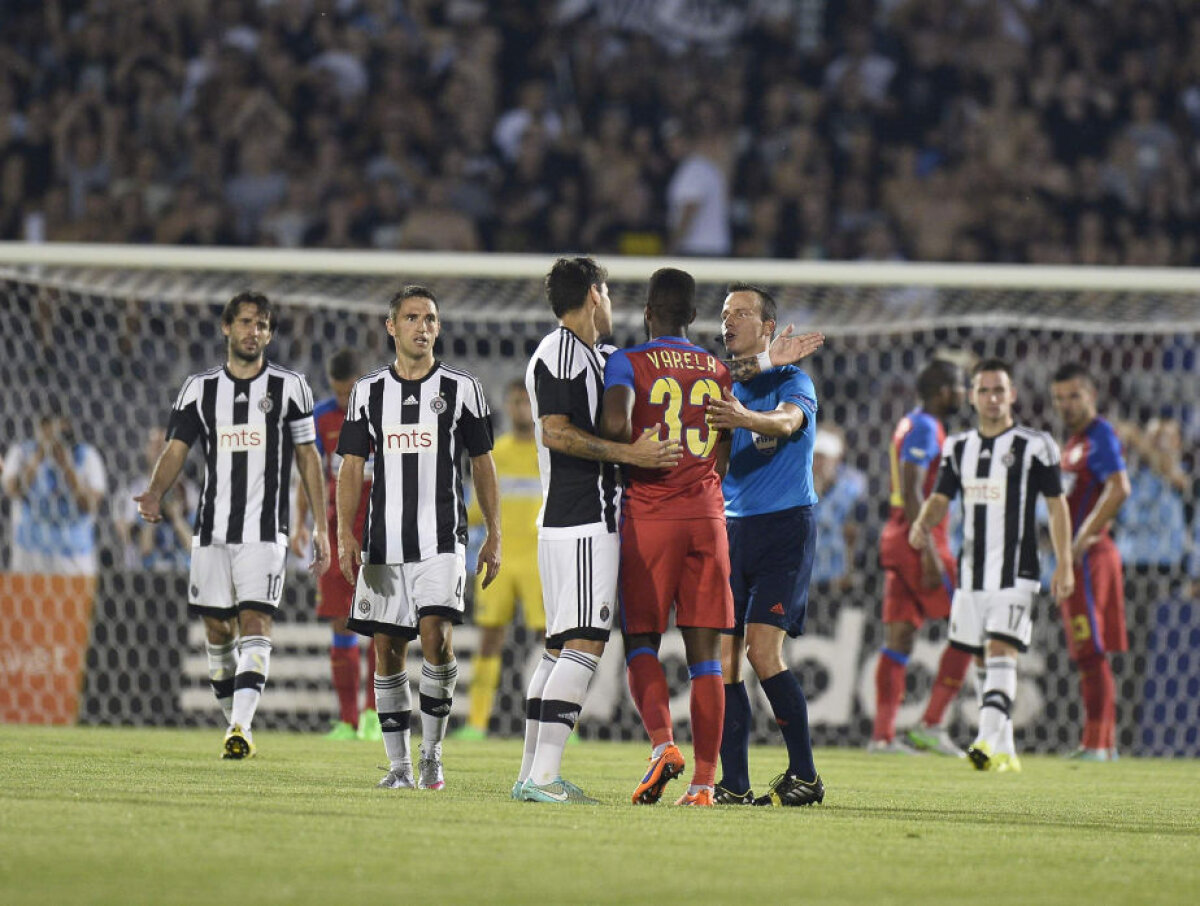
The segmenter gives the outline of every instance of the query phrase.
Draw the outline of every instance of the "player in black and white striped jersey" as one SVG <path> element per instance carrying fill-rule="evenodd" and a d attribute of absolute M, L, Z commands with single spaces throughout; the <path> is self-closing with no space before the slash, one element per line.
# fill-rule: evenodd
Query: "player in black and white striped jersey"
<path fill-rule="evenodd" d="M 338 546 L 341 571 L 355 587 L 355 601 L 347 627 L 372 638 L 376 653 L 375 693 L 389 770 L 380 788 L 443 788 L 442 745 L 458 676 L 451 641 L 451 626 L 463 622 L 467 520 L 462 481 L 463 453 L 470 458 L 472 479 L 487 533 L 477 560 L 487 587 L 500 569 L 499 482 L 492 457 L 493 437 L 490 411 L 478 379 L 436 359 L 433 350 L 441 325 L 437 300 L 429 288 L 411 284 L 391 298 L 386 327 L 397 351 L 394 362 L 359 379 L 351 392 L 337 451 L 343 458 L 337 480 Z M 409 745 L 411 697 L 406 665 L 408 643 L 419 636 L 424 660 L 419 688 L 423 742 L 415 781 Z M 354 536 L 355 518 L 362 493 L 364 466 L 374 454 L 373 479 L 362 539 Z"/>
<path fill-rule="evenodd" d="M 680 459 L 678 442 L 657 440 L 657 431 L 626 445 L 605 440 L 597 435 L 603 389 L 604 354 L 596 348 L 598 338 L 611 332 L 612 317 L 605 270 L 590 258 L 558 258 L 546 279 L 546 295 L 560 326 L 543 339 L 527 367 L 526 384 L 533 410 L 543 498 L 539 521 L 539 564 L 546 617 L 546 652 L 530 680 L 527 691 L 525 753 L 512 798 L 546 802 L 590 801 L 578 787 L 561 779 L 562 750 L 577 721 L 592 677 L 608 638 L 616 608 L 619 491 L 614 463 L 625 463 L 648 468 L 670 467 Z"/>
<path fill-rule="evenodd" d="M 191 444 L 200 439 L 205 463 L 205 479 L 195 522 L 189 584 L 189 612 L 204 619 L 210 680 L 227 722 L 223 757 L 239 759 L 255 754 L 251 726 L 269 670 L 272 622 L 282 594 L 289 522 L 289 487 L 293 457 L 298 465 L 302 485 L 315 514 L 325 513 L 320 459 L 316 451 L 312 393 L 304 376 L 266 361 L 265 352 L 277 323 L 277 313 L 265 295 L 246 291 L 232 298 L 222 313 L 222 330 L 227 339 L 227 364 L 187 379 L 171 412 L 166 448 L 156 464 L 147 490 L 136 498 L 141 518 L 153 523 L 162 520 L 160 500 L 181 472 Z M 329 542 L 324 530 L 314 534 L 313 572 L 320 574 L 329 566 Z"/>
<path fill-rule="evenodd" d="M 1041 585 L 1035 512 L 1038 494 L 1045 498 L 1050 514 L 1050 534 L 1057 561 L 1051 583 L 1052 597 L 1061 602 L 1070 596 L 1074 585 L 1071 550 L 1072 527 L 1060 476 L 1058 444 L 1047 434 L 1015 424 L 1012 410 L 1016 397 L 1011 366 L 998 359 L 985 359 L 973 366 L 970 396 L 978 417 L 977 428 L 945 439 L 935 492 L 926 499 L 910 531 L 909 542 L 919 550 L 929 544 L 930 527 L 941 521 L 952 498 L 962 497 L 963 546 L 959 561 L 959 582 L 951 607 L 949 644 L 987 659 L 978 734 L 967 753 L 979 770 L 1020 771 L 1020 762 L 1014 749 L 1011 713 L 1017 685 L 1017 655 L 1027 649 L 1031 636 L 1033 595 Z"/>

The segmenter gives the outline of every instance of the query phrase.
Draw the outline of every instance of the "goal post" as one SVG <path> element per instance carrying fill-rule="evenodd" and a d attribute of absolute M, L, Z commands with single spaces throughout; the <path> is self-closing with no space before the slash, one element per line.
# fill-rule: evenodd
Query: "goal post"
<path fill-rule="evenodd" d="M 82 722 L 205 725 L 216 722 L 199 642 L 185 621 L 186 573 L 141 571 L 127 565 L 114 526 L 121 514 L 118 490 L 146 480 L 142 449 L 147 428 L 162 424 L 184 376 L 220 361 L 219 306 L 245 287 L 263 290 L 282 310 L 270 357 L 307 374 L 317 397 L 328 394 L 323 361 L 346 344 L 381 362 L 390 354 L 382 324 L 388 298 L 405 282 L 428 282 L 441 300 L 443 328 L 438 355 L 479 375 L 499 411 L 500 387 L 523 371 L 531 351 L 554 322 L 541 287 L 554 256 L 404 253 L 0 243 L 0 442 L 4 449 L 32 436 L 40 403 L 49 395 L 67 403 L 82 437 L 100 449 L 108 473 L 109 501 L 99 521 L 102 556 L 78 717 Z M 732 280 L 764 284 L 778 299 L 781 322 L 826 333 L 827 345 L 804 364 L 817 386 L 821 424 L 837 426 L 845 437 L 845 463 L 862 475 L 863 498 L 853 517 L 858 533 L 847 577 L 814 585 L 808 634 L 787 644 L 786 657 L 802 677 L 818 744 L 864 744 L 874 709 L 873 668 L 883 638 L 878 611 L 883 579 L 874 553 L 888 498 L 886 444 L 896 420 L 915 404 L 914 374 L 934 354 L 1007 357 L 1016 367 L 1018 420 L 1062 437 L 1049 403 L 1049 377 L 1063 361 L 1081 361 L 1099 381 L 1101 414 L 1142 430 L 1154 420 L 1175 422 L 1182 433 L 1182 467 L 1192 467 L 1200 435 L 1196 352 L 1200 321 L 1200 270 L 690 259 L 606 258 L 619 345 L 641 342 L 646 280 L 658 266 L 678 266 L 697 277 L 699 315 L 691 336 L 716 351 L 723 288 Z M 1121 750 L 1131 753 L 1200 755 L 1200 608 L 1191 597 L 1197 538 L 1192 486 L 1166 483 L 1166 519 L 1183 518 L 1183 535 L 1163 528 L 1164 561 L 1126 567 L 1131 652 L 1115 659 Z M 325 628 L 315 622 L 312 583 L 300 569 L 289 577 L 270 684 L 260 706 L 264 726 L 316 730 L 334 716 L 337 702 L 330 687 Z M 1043 594 L 1016 704 L 1017 731 L 1024 750 L 1065 751 L 1075 746 L 1083 709 L 1054 605 Z M 606 654 L 580 728 L 588 737 L 641 739 L 640 723 L 626 692 L 618 650 Z M 497 732 L 519 734 L 523 717 L 521 694 L 534 639 L 520 630 L 508 648 L 493 724 Z M 944 640 L 944 625 L 920 632 L 899 725 L 917 719 Z M 663 644 L 677 720 L 686 729 L 687 682 L 681 643 L 673 633 Z M 463 716 L 475 632 L 456 633 L 463 672 L 454 714 Z M 35 665 L 35 659 L 11 655 L 29 640 L 0 625 L 0 664 Z M 974 715 L 973 698 L 965 691 L 952 713 L 952 730 L 966 742 Z M 14 502 L 5 498 L 0 564 L 7 566 Z M 755 733 L 763 741 L 774 740 L 760 695 Z"/>

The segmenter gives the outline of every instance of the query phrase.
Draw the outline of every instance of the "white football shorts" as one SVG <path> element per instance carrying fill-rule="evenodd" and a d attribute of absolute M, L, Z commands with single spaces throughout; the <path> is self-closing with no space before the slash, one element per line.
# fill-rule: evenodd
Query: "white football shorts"
<path fill-rule="evenodd" d="M 957 589 L 953 595 L 950 618 L 949 641 L 974 649 L 984 649 L 987 639 L 994 638 L 1008 642 L 1024 652 L 1031 642 L 1032 626 L 1033 592 L 1020 589 L 1006 589 L 990 591 Z"/>
<path fill-rule="evenodd" d="M 235 615 L 240 605 L 257 605 L 247 609 L 272 611 L 279 606 L 282 595 L 288 546 L 275 542 L 230 543 L 194 547 L 191 554 L 188 601 L 190 610 L 206 615 L 229 618 Z"/>
<path fill-rule="evenodd" d="M 619 556 L 619 536 L 613 532 L 572 539 L 538 539 L 538 559 L 546 621 L 546 648 L 560 648 L 563 642 L 571 639 L 608 640 L 616 609 Z"/>
<path fill-rule="evenodd" d="M 454 553 L 437 554 L 419 561 L 401 564 L 362 564 L 357 581 L 352 609 L 347 625 L 352 630 L 369 636 L 379 633 L 412 639 L 419 635 L 419 619 L 426 616 L 440 616 L 455 624 L 461 624 L 464 615 L 465 551 L 461 550 Z"/>

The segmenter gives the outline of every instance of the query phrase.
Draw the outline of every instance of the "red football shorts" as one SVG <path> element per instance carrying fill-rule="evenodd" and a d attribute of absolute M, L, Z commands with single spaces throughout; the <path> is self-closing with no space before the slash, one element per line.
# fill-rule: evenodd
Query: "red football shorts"
<path fill-rule="evenodd" d="M 1095 543 L 1084 556 L 1083 561 L 1075 566 L 1075 589 L 1071 597 L 1059 606 L 1071 659 L 1077 660 L 1091 653 L 1122 652 L 1128 650 L 1122 566 L 1119 553 L 1112 539 L 1105 538 Z"/>
<path fill-rule="evenodd" d="M 627 634 L 661 634 L 667 630 L 671 608 L 675 606 L 676 626 L 724 629 L 733 626 L 733 602 L 729 579 L 729 546 L 724 518 L 697 517 L 684 520 L 625 519 L 621 528 L 620 589 L 622 629 Z"/>
<path fill-rule="evenodd" d="M 956 563 L 943 539 L 939 544 L 935 539 L 935 550 L 943 566 L 942 584 L 932 589 L 922 587 L 921 553 L 910 546 L 907 539 L 907 525 L 889 520 L 881 535 L 881 564 L 885 570 L 882 617 L 884 623 L 900 622 L 909 623 L 918 628 L 927 620 L 948 619 L 950 612 L 951 602 L 956 581 Z"/>
<path fill-rule="evenodd" d="M 337 536 L 331 524 L 330 540 L 331 558 L 330 566 L 318 581 L 318 598 L 316 614 L 319 619 L 331 620 L 349 617 L 354 597 L 354 586 L 347 583 L 341 572 L 338 556 Z"/>

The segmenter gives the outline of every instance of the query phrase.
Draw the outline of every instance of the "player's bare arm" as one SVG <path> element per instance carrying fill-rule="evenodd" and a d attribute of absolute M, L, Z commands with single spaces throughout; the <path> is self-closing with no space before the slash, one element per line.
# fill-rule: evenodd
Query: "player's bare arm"
<path fill-rule="evenodd" d="M 632 432 L 632 415 L 634 396 L 632 389 L 626 386 L 614 386 L 605 390 L 603 398 L 600 431 L 602 437 L 620 443 L 629 443 Z"/>
<path fill-rule="evenodd" d="M 1051 540 L 1056 559 L 1055 569 L 1051 579 L 1051 593 L 1055 600 L 1061 602 L 1070 597 L 1074 589 L 1074 569 L 1071 555 L 1072 543 L 1072 533 L 1069 509 L 1065 497 L 1060 495 L 1055 497 L 1047 497 L 1046 502 L 1049 513 L 1049 527 Z"/>
<path fill-rule="evenodd" d="M 501 567 L 501 534 L 499 478 L 491 451 L 470 459 L 473 486 L 486 529 L 486 536 L 478 553 L 476 573 L 484 572 L 482 587 L 487 588 L 499 574 Z"/>
<path fill-rule="evenodd" d="M 682 457 L 682 447 L 676 440 L 659 441 L 658 436 L 660 425 L 656 425 L 628 444 L 613 442 L 584 431 L 571 423 L 567 415 L 549 415 L 541 417 L 543 443 L 548 449 L 587 460 L 625 464 L 643 468 L 668 469 L 678 464 Z"/>
<path fill-rule="evenodd" d="M 807 417 L 803 409 L 792 403 L 783 403 L 773 411 L 761 412 L 747 409 L 731 392 L 725 390 L 722 398 L 709 400 L 706 406 L 707 420 L 710 427 L 722 430 L 744 428 L 762 436 L 780 438 L 788 437 L 805 427 Z"/>
<path fill-rule="evenodd" d="M 182 470 L 187 457 L 188 445 L 177 439 L 171 439 L 167 444 L 155 465 L 147 490 L 133 498 L 138 503 L 138 512 L 142 519 L 150 523 L 156 523 L 162 520 L 161 500 L 166 491 L 172 486 Z"/>
<path fill-rule="evenodd" d="M 1081 523 L 1075 535 L 1072 545 L 1072 560 L 1078 562 L 1115 518 L 1120 508 L 1132 492 L 1127 472 L 1121 471 L 1112 474 L 1106 480 L 1100 495 L 1092 509 Z"/>
<path fill-rule="evenodd" d="M 793 325 L 789 324 L 771 343 L 767 351 L 771 367 L 777 367 L 798 362 L 812 354 L 824 344 L 826 336 L 816 331 L 795 336 Z M 734 381 L 745 382 L 762 373 L 763 369 L 757 357 L 750 356 L 726 362 Z"/>
<path fill-rule="evenodd" d="M 916 463 L 905 461 L 900 463 L 900 486 L 904 512 L 907 520 L 911 526 L 920 510 L 923 502 L 923 485 L 925 478 L 925 470 Z M 921 550 L 921 584 L 923 588 L 932 589 L 940 586 L 943 576 L 943 567 L 931 544 Z"/>
<path fill-rule="evenodd" d="M 297 488 L 293 509 L 293 523 L 290 534 L 290 546 L 293 553 L 300 558 L 306 555 L 311 536 L 308 525 L 308 518 L 309 512 L 307 494 L 303 488 Z"/>
<path fill-rule="evenodd" d="M 949 504 L 949 498 L 942 494 L 936 492 L 928 497 L 922 505 L 916 519 L 912 521 L 908 539 L 910 546 L 918 550 L 924 550 L 931 545 L 930 531 L 931 527 L 938 524 L 945 518 Z"/>
<path fill-rule="evenodd" d="M 310 571 L 316 576 L 321 576 L 330 566 L 330 545 L 326 527 L 327 523 L 325 510 L 324 481 L 321 458 L 313 442 L 296 445 L 295 452 L 303 490 L 308 500 L 309 507 L 314 516 L 313 545 L 313 558 L 309 565 Z"/>
<path fill-rule="evenodd" d="M 365 458 L 347 453 L 343 457 L 337 478 L 336 491 L 337 524 L 339 559 L 339 567 L 343 576 L 350 585 L 356 585 L 357 571 L 363 561 L 360 540 L 354 535 L 354 523 L 361 497 L 364 480 Z"/>

